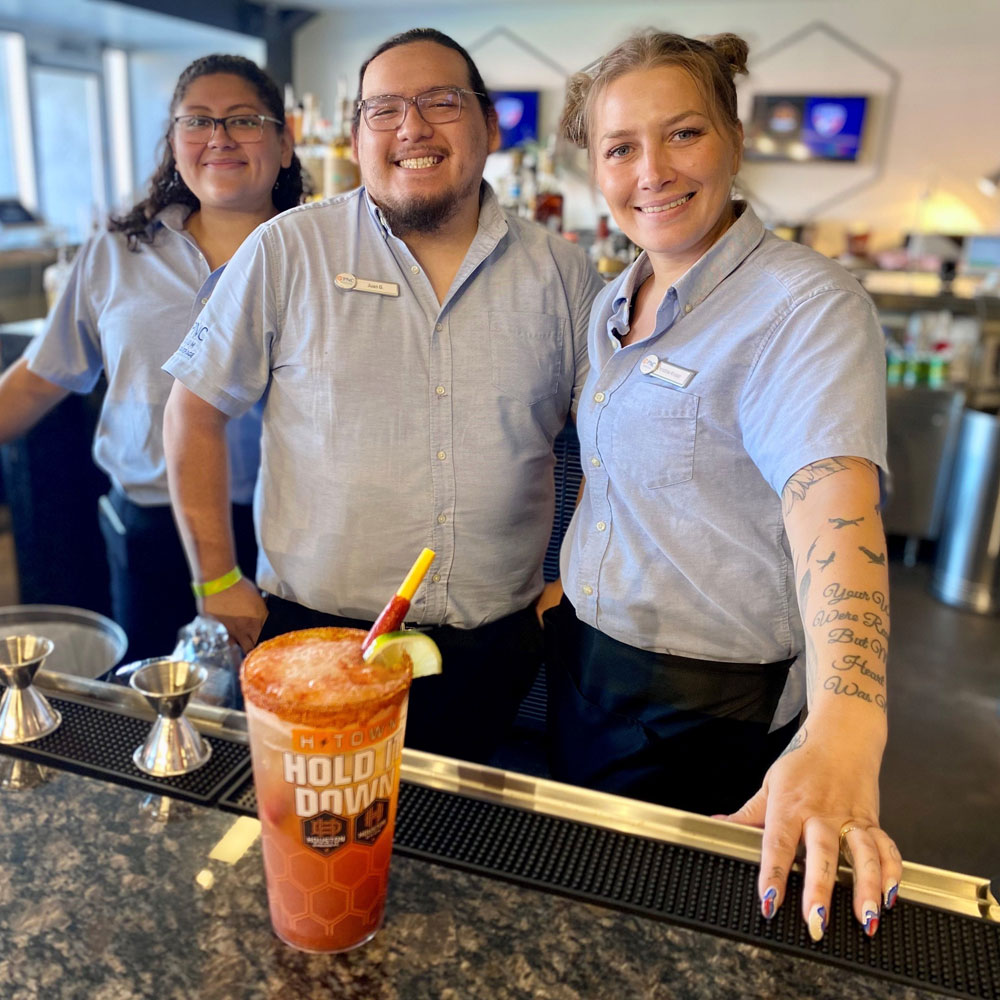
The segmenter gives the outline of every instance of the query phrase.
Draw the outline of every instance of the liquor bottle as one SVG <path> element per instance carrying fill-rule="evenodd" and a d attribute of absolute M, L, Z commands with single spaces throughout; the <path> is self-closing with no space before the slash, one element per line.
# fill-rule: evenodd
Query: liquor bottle
<path fill-rule="evenodd" d="M 303 127 L 304 107 L 303 102 L 299 101 L 293 108 L 290 115 L 285 119 L 288 123 L 293 142 L 295 146 L 301 145 L 303 136 Z"/>
<path fill-rule="evenodd" d="M 522 162 L 522 168 L 520 172 L 521 180 L 521 188 L 518 213 L 523 218 L 534 220 L 538 189 L 537 178 L 537 160 L 530 149 L 525 151 Z"/>
<path fill-rule="evenodd" d="M 346 81 L 341 93 L 338 109 L 338 119 L 325 163 L 324 182 L 324 194 L 328 197 L 357 188 L 360 184 L 360 173 L 358 165 L 353 158 L 353 149 L 351 137 L 351 101 L 346 95 Z"/>
<path fill-rule="evenodd" d="M 522 193 L 522 182 L 523 150 L 513 148 L 510 152 L 510 169 L 508 173 L 499 179 L 497 195 L 502 207 L 513 214 L 520 214 L 520 209 Z"/>
<path fill-rule="evenodd" d="M 594 240 L 589 250 L 591 259 L 599 273 L 605 280 L 609 280 L 624 270 L 626 263 L 621 259 L 608 225 L 608 218 L 605 214 L 599 217 Z"/>
<path fill-rule="evenodd" d="M 534 214 L 534 220 L 556 232 L 562 232 L 563 220 L 563 195 L 559 189 L 554 170 L 552 154 L 548 151 L 540 153 Z"/>

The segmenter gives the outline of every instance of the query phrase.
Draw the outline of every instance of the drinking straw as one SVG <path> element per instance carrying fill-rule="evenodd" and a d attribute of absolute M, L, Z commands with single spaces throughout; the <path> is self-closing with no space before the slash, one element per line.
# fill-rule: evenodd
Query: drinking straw
<path fill-rule="evenodd" d="M 402 625 L 414 595 L 435 556 L 435 552 L 428 548 L 424 548 L 409 571 L 395 594 L 381 612 L 362 642 L 362 652 L 366 650 L 378 635 L 398 630 Z"/>

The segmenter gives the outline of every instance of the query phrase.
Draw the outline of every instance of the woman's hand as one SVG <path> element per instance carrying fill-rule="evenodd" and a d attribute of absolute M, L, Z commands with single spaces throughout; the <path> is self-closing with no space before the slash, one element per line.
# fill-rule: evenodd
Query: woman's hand
<path fill-rule="evenodd" d="M 539 622 L 544 628 L 543 616 L 544 612 L 550 608 L 556 606 L 561 602 L 563 594 L 563 589 L 561 583 L 561 578 L 556 580 L 546 583 L 540 596 L 536 602 L 535 609 Z"/>
<path fill-rule="evenodd" d="M 244 653 L 250 652 L 256 642 L 267 616 L 267 608 L 257 588 L 251 580 L 244 578 L 232 586 L 216 594 L 199 599 L 198 604 L 199 612 L 217 619 L 224 624 L 233 640 L 239 644 Z"/>
<path fill-rule="evenodd" d="M 825 720 L 810 718 L 767 772 L 762 787 L 730 820 L 764 828 L 758 885 L 762 914 L 770 920 L 785 897 L 787 878 L 800 843 L 805 847 L 805 871 L 801 911 L 813 940 L 820 940 L 828 924 L 833 890 L 841 853 L 854 870 L 853 912 L 869 937 L 877 930 L 883 905 L 889 910 L 894 904 L 903 867 L 900 852 L 891 838 L 879 826 L 878 772 L 882 748 L 864 733 L 836 727 Z"/>

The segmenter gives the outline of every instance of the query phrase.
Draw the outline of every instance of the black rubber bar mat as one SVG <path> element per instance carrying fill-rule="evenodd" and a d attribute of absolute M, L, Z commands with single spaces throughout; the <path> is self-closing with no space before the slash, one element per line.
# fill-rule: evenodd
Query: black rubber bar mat
<path fill-rule="evenodd" d="M 884 918 L 874 939 L 866 938 L 852 916 L 849 889 L 836 886 L 832 921 L 822 942 L 814 945 L 800 916 L 801 877 L 792 873 L 786 900 L 771 923 L 760 918 L 756 895 L 756 866 L 749 862 L 402 782 L 395 848 L 404 854 L 737 939 L 949 995 L 1000 1000 L 1000 925 L 901 900 Z M 180 777 L 157 779 L 142 773 L 132 763 L 132 752 L 146 739 L 151 723 L 87 705 L 52 698 L 64 721 L 54 733 L 28 744 L 0 747 L 0 752 L 246 814 L 257 813 L 247 745 L 211 736 L 212 756 L 202 768 Z"/>
<path fill-rule="evenodd" d="M 249 774 L 249 752 L 247 746 L 216 737 L 206 737 L 212 748 L 210 759 L 197 770 L 177 777 L 157 778 L 140 771 L 133 763 L 132 754 L 146 739 L 152 725 L 150 721 L 121 715 L 88 705 L 49 697 L 49 701 L 62 715 L 61 725 L 52 733 L 31 743 L 0 746 L 0 752 L 91 776 L 99 777 L 146 790 L 153 790 L 203 804 L 213 804 L 221 791 L 244 774 Z"/>
<path fill-rule="evenodd" d="M 831 923 L 821 943 L 812 943 L 801 916 L 801 876 L 793 872 L 783 906 L 769 923 L 760 916 L 756 890 L 757 867 L 751 863 L 663 842 L 402 782 L 394 849 L 408 855 L 705 931 L 947 995 L 1000 1000 L 1000 926 L 901 899 L 883 918 L 875 938 L 866 938 L 853 915 L 849 888 L 836 885 Z M 220 798 L 219 805 L 240 813 L 257 814 L 252 779 L 248 777 Z"/>

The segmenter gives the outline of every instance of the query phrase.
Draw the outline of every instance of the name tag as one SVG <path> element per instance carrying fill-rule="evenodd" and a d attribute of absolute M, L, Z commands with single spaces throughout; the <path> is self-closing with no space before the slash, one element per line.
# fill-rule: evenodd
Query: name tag
<path fill-rule="evenodd" d="M 642 373 L 662 380 L 678 387 L 683 388 L 689 384 L 697 372 L 658 358 L 654 353 L 643 358 L 639 366 Z"/>
<path fill-rule="evenodd" d="M 365 292 L 397 297 L 399 296 L 399 287 L 397 283 L 359 278 L 349 273 L 340 273 L 335 278 L 335 283 L 341 290 Z"/>

